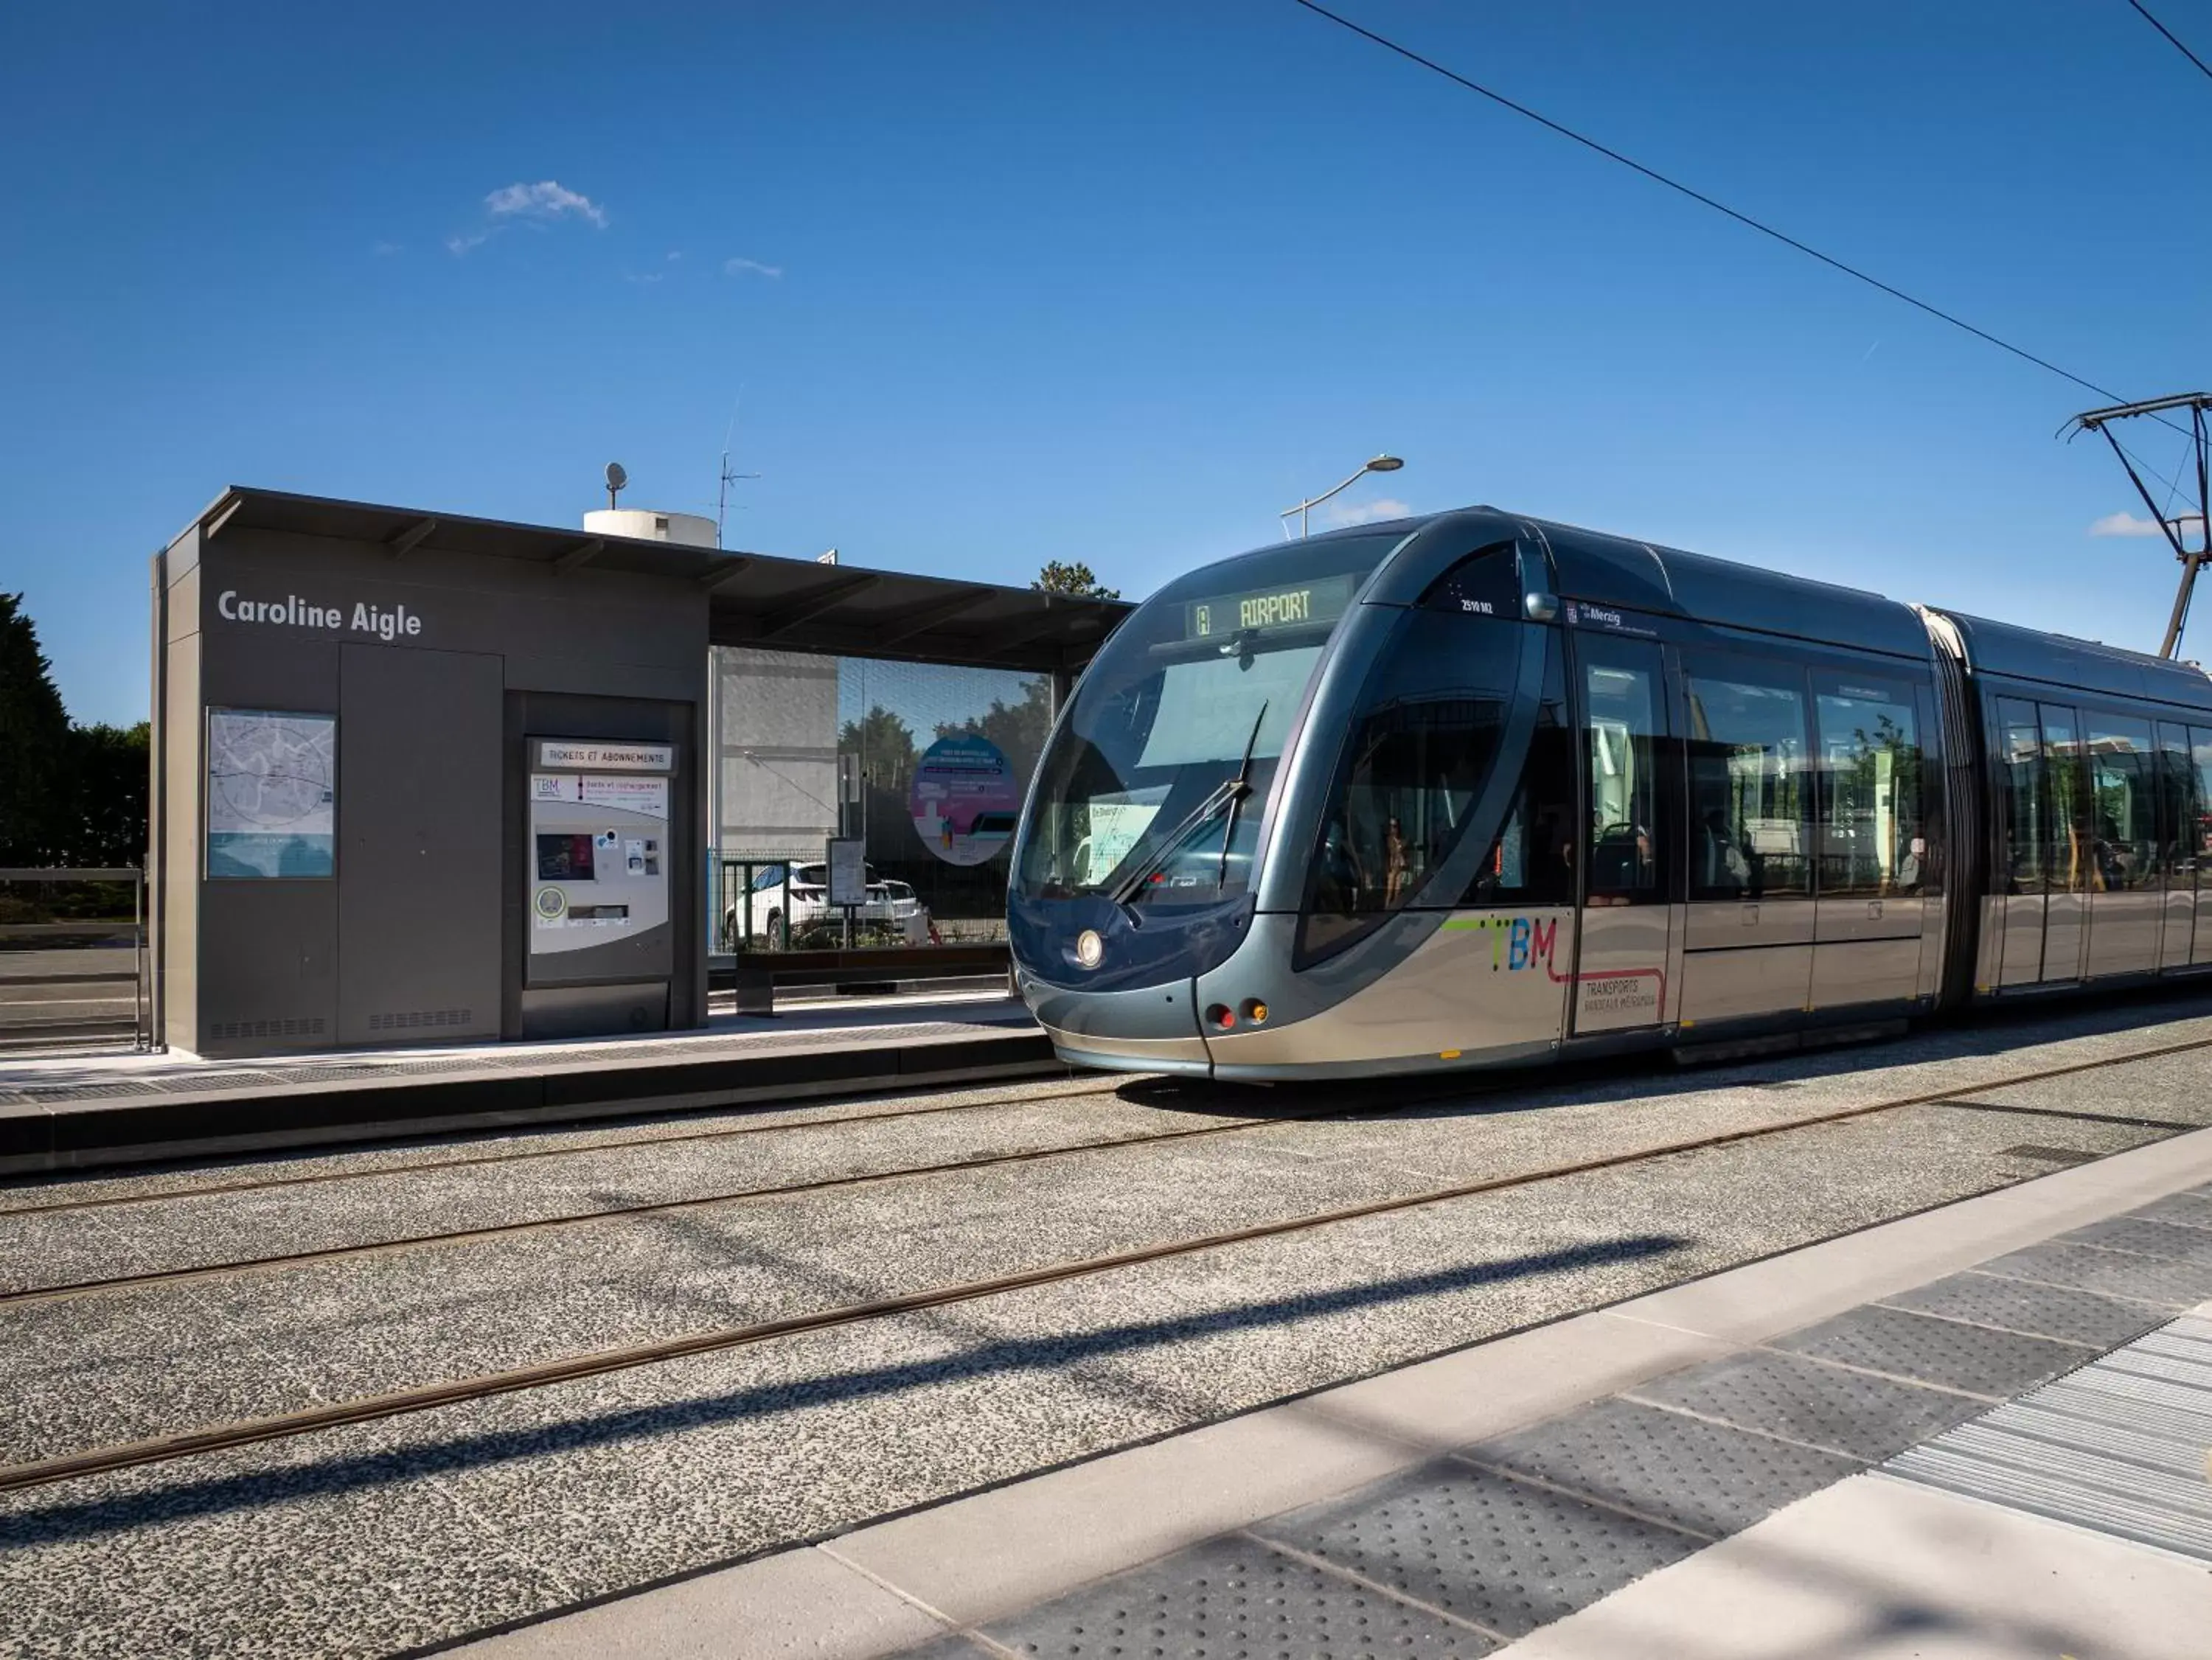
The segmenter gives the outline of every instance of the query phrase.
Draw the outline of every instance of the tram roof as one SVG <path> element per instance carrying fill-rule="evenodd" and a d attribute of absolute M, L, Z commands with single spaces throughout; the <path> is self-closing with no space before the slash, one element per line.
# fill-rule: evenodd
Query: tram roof
<path fill-rule="evenodd" d="M 1557 592 L 1564 598 L 1926 660 L 1935 651 L 1926 627 L 1911 606 L 1871 592 L 1484 506 L 1363 526 L 1347 534 L 1424 533 L 1392 585 L 1425 586 L 1470 547 L 1515 532 L 1549 548 Z M 1972 671 L 2108 695 L 2212 711 L 2212 679 L 2201 666 L 1932 607 L 1956 626 Z"/>
<path fill-rule="evenodd" d="M 1836 643 L 1926 661 L 1934 651 L 1922 621 L 1908 605 L 1869 591 L 1783 573 L 1575 526 L 1524 517 L 1486 506 L 1360 529 L 1398 528 L 1422 532 L 1423 542 L 1405 550 L 1413 557 L 1406 574 L 1425 584 L 1473 544 L 1468 536 L 1493 539 L 1515 533 L 1541 542 L 1550 549 L 1555 591 L 1563 598 L 1798 639 Z"/>
<path fill-rule="evenodd" d="M 1940 613 L 1955 626 L 1966 645 L 1968 663 L 1976 672 L 2035 682 L 2129 699 L 2142 699 L 2212 712 L 2212 680 L 2201 667 L 2093 641 L 2044 633 L 1945 609 Z"/>

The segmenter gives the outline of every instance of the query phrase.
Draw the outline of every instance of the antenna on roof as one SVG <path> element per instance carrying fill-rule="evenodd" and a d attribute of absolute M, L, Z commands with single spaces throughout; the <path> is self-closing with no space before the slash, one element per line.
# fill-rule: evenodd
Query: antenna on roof
<path fill-rule="evenodd" d="M 617 508 L 618 492 L 626 486 L 629 481 L 626 470 L 619 462 L 610 462 L 606 466 L 605 475 L 611 510 Z"/>
<path fill-rule="evenodd" d="M 731 443 L 744 390 L 741 383 L 726 433 L 719 472 L 718 509 L 716 522 L 718 550 L 725 545 L 724 527 L 728 508 L 728 488 L 732 482 L 759 479 L 761 476 L 756 473 L 735 473 L 731 470 Z"/>

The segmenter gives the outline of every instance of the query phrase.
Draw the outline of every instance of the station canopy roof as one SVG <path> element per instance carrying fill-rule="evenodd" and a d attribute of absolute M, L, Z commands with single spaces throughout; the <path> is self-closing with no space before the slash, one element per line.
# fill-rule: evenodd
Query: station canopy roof
<path fill-rule="evenodd" d="M 198 521 L 206 538 L 250 530 L 384 546 L 397 560 L 441 553 L 537 562 L 564 572 L 583 568 L 639 573 L 692 583 L 708 596 L 712 643 L 1036 670 L 1079 668 L 1132 609 L 1127 603 L 1048 594 L 1035 590 L 688 545 L 233 486 Z"/>

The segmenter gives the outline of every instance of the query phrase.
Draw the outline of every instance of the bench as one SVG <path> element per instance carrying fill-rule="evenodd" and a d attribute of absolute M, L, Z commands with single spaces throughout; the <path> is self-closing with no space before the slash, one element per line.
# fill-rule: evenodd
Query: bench
<path fill-rule="evenodd" d="M 1011 956 L 1004 942 L 975 944 L 740 953 L 709 960 L 709 991 L 735 990 L 738 1014 L 772 1015 L 777 986 L 830 985 L 842 989 L 872 988 L 918 980 L 994 976 L 1011 978 Z"/>

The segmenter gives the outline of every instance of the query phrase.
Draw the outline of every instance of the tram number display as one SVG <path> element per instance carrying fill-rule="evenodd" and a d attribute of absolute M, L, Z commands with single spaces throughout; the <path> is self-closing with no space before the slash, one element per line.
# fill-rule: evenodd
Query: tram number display
<path fill-rule="evenodd" d="M 1299 585 L 1203 598 L 1186 603 L 1186 638 L 1198 639 L 1332 622 L 1344 614 L 1356 589 L 1355 578 L 1343 575 Z"/>

